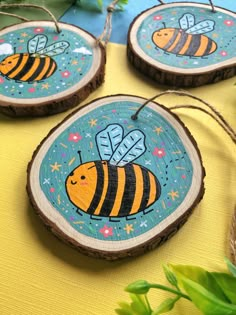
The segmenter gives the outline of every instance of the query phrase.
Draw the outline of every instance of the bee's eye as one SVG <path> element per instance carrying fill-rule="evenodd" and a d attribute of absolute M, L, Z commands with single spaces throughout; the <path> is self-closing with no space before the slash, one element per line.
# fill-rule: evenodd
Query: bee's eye
<path fill-rule="evenodd" d="M 166 36 L 168 36 L 168 33 L 163 34 Z"/>
<path fill-rule="evenodd" d="M 86 178 L 83 174 L 80 178 L 83 180 Z"/>
<path fill-rule="evenodd" d="M 8 61 L 8 64 L 11 64 L 12 62 L 13 61 Z"/>

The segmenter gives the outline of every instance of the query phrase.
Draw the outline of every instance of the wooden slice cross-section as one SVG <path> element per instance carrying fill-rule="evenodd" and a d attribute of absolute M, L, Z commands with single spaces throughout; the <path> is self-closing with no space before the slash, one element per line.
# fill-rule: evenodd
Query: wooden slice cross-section
<path fill-rule="evenodd" d="M 140 113 L 137 120 L 132 120 L 131 116 L 146 101 L 138 96 L 122 95 L 115 95 L 95 100 L 70 115 L 48 134 L 35 151 L 28 167 L 27 189 L 29 198 L 34 209 L 51 231 L 86 255 L 112 260 L 141 254 L 163 243 L 176 233 L 185 222 L 204 194 L 203 178 L 205 174 L 198 148 L 195 141 L 188 130 L 176 115 L 154 102 L 148 103 Z"/>
<path fill-rule="evenodd" d="M 43 116 L 58 113 L 66 110 L 77 105 L 98 87 L 104 82 L 105 63 L 105 51 L 103 46 L 98 42 L 94 36 L 84 30 L 72 25 L 64 23 L 58 23 L 60 30 L 59 34 L 56 30 L 55 23 L 48 21 L 32 21 L 22 23 L 5 28 L 0 31 L 0 112 L 7 115 L 14 116 Z"/>
<path fill-rule="evenodd" d="M 236 55 L 235 51 L 236 27 L 236 14 L 223 8 L 215 7 L 215 12 L 213 12 L 211 6 L 203 4 L 182 2 L 160 5 L 156 6 L 145 11 L 135 18 L 130 27 L 128 37 L 127 52 L 128 58 L 135 68 L 160 84 L 166 84 L 171 86 L 186 87 L 195 87 L 216 82 L 233 77 L 236 73 Z"/>

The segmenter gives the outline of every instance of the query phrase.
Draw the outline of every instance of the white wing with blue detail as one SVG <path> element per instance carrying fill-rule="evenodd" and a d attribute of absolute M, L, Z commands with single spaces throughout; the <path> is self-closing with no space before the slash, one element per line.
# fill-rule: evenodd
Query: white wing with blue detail
<path fill-rule="evenodd" d="M 194 15 L 190 14 L 191 13 L 187 13 L 183 15 L 179 20 L 179 24 L 181 29 L 186 30 L 190 28 L 195 25 L 195 19 Z"/>
<path fill-rule="evenodd" d="M 191 34 L 204 34 L 210 32 L 214 30 L 215 22 L 211 20 L 205 20 L 201 22 L 200 22 L 186 30 L 186 33 Z"/>
<path fill-rule="evenodd" d="M 120 143 L 122 141 L 123 137 L 123 128 L 118 124 L 112 124 L 107 126 L 107 128 L 99 132 L 96 136 L 96 142 L 100 157 L 103 160 L 109 160 Z"/>
<path fill-rule="evenodd" d="M 139 157 L 146 151 L 145 142 L 145 136 L 141 131 L 137 130 L 133 130 L 125 136 L 125 137 L 119 145 L 115 151 L 110 159 L 110 164 L 118 166 L 123 166 L 129 163 L 130 163 Z"/>
<path fill-rule="evenodd" d="M 40 50 L 44 49 L 46 45 L 48 40 L 46 35 L 41 34 L 43 35 L 37 35 L 33 37 L 33 38 L 28 41 L 28 51 L 30 54 L 35 53 Z"/>

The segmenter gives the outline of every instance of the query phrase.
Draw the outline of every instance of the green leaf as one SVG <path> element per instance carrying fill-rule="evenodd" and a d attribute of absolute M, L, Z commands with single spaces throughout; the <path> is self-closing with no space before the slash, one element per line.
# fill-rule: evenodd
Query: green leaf
<path fill-rule="evenodd" d="M 191 298 L 193 302 L 196 306 L 199 309 L 206 315 L 236 315 L 236 305 L 229 304 L 224 302 L 218 298 L 199 284 L 183 276 L 182 275 L 181 281 L 183 285 L 185 290 Z"/>
<path fill-rule="evenodd" d="M 166 277 L 170 284 L 171 284 L 177 288 L 178 288 L 178 284 L 177 279 L 175 275 L 171 270 L 168 265 L 163 265 L 163 269 Z"/>
<path fill-rule="evenodd" d="M 132 311 L 128 311 L 124 309 L 115 309 L 115 312 L 119 315 L 133 315 Z"/>
<path fill-rule="evenodd" d="M 225 261 L 227 265 L 228 269 L 235 278 L 236 276 L 236 266 L 227 258 L 225 258 Z"/>
<path fill-rule="evenodd" d="M 128 285 L 125 289 L 125 291 L 132 293 L 139 294 L 145 294 L 149 291 L 150 287 L 149 283 L 145 280 L 138 280 Z"/>
<path fill-rule="evenodd" d="M 168 312 L 173 309 L 173 308 L 175 304 L 180 298 L 178 297 L 176 298 L 169 298 L 163 301 L 151 314 L 151 315 L 155 315 L 162 314 Z"/>
<path fill-rule="evenodd" d="M 98 5 L 101 10 L 103 5 L 103 0 L 97 0 Z"/>
<path fill-rule="evenodd" d="M 199 284 L 218 298 L 223 301 L 228 303 L 230 301 L 227 297 L 224 292 L 211 273 L 207 271 L 200 267 L 195 266 L 183 265 L 170 265 L 173 270 L 177 278 L 177 280 L 181 280 L 182 276 L 183 276 Z"/>
<path fill-rule="evenodd" d="M 143 315 L 147 315 L 151 314 L 150 309 L 149 311 L 149 306 L 148 306 L 144 295 L 134 294 L 130 294 L 131 300 L 132 298 L 131 309 L 135 312 L 131 314 Z"/>
<path fill-rule="evenodd" d="M 232 303 L 236 305 L 236 278 L 230 275 L 225 273 L 220 273 L 214 272 L 210 274 L 214 277 L 214 278 L 225 294 L 230 301 Z"/>

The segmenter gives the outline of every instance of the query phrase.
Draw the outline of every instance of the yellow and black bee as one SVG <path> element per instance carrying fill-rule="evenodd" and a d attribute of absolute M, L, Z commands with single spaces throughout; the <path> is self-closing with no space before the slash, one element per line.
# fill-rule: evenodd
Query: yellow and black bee
<path fill-rule="evenodd" d="M 167 28 L 165 27 L 154 32 L 152 36 L 152 39 L 155 45 L 163 50 L 168 53 L 185 56 L 196 57 L 203 57 L 211 54 L 217 49 L 217 45 L 215 41 L 208 37 L 202 34 L 204 34 L 214 30 L 215 21 L 209 20 L 205 20 L 195 24 L 195 16 L 189 13 L 185 13 L 179 20 L 180 28 Z"/>
<path fill-rule="evenodd" d="M 43 80 L 50 77 L 56 71 L 57 67 L 55 60 L 50 57 L 58 55 L 62 53 L 69 47 L 69 43 L 65 41 L 60 41 L 50 45 L 46 47 L 48 39 L 46 35 L 37 35 L 28 41 L 28 53 L 16 53 L 7 57 L 1 61 L 0 66 L 0 74 L 9 79 L 21 82 L 34 82 Z"/>
<path fill-rule="evenodd" d="M 112 217 L 122 217 L 132 215 L 144 210 L 150 206 L 160 197 L 161 189 L 160 184 L 155 175 L 148 169 L 138 164 L 131 163 L 146 151 L 145 142 L 144 144 L 145 136 L 140 130 L 134 130 L 128 134 L 123 139 L 123 128 L 117 124 L 111 124 L 105 129 L 98 133 L 96 137 L 96 141 L 98 150 L 101 160 L 88 162 L 81 164 L 70 173 L 66 180 L 66 189 L 68 197 L 73 204 L 81 210 L 93 216 Z"/>

